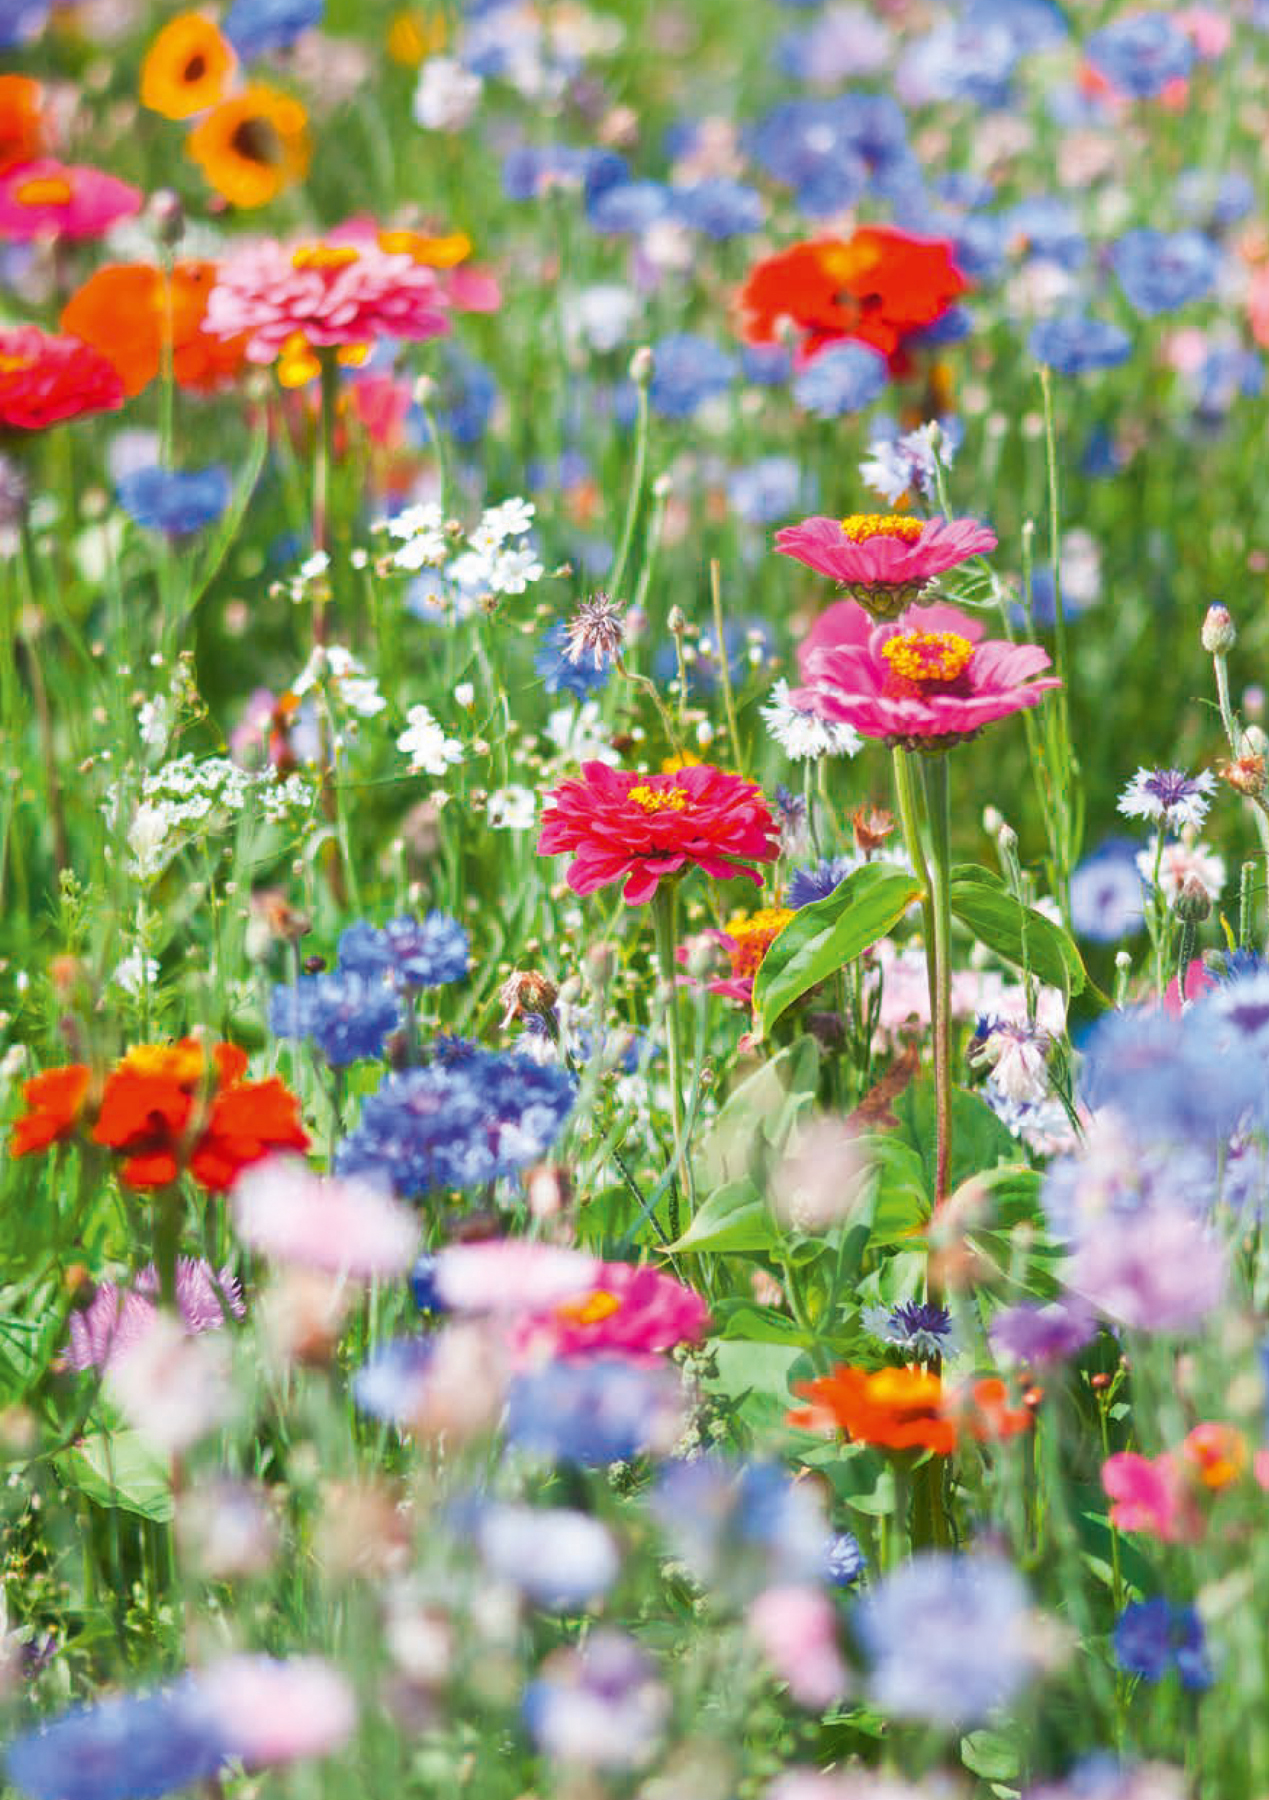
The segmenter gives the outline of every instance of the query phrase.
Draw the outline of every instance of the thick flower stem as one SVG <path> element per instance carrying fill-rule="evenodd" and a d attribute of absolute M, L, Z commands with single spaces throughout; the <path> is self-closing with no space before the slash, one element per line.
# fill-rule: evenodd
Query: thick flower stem
<path fill-rule="evenodd" d="M 897 747 L 892 751 L 892 765 L 897 809 L 906 848 L 914 873 L 921 884 L 927 970 L 932 1021 L 936 1012 L 935 967 L 934 959 L 935 927 L 931 882 L 922 840 L 919 802 L 913 774 L 912 753 Z"/>
<path fill-rule="evenodd" d="M 935 1214 L 942 1208 L 948 1196 L 952 1138 L 950 837 L 950 819 L 947 762 L 945 755 L 938 754 L 928 757 L 924 769 L 930 844 L 930 886 L 933 902 L 935 987 L 933 1016 L 937 1130 Z"/>
<path fill-rule="evenodd" d="M 665 992 L 666 1034 L 675 1166 L 675 1174 L 670 1186 L 670 1236 L 672 1241 L 678 1238 L 680 1230 L 679 1207 L 679 1182 L 681 1177 L 691 1194 L 691 1178 L 686 1159 L 684 1140 L 684 1121 L 681 1082 L 682 1055 L 676 977 L 677 884 L 672 880 L 661 880 L 652 901 L 659 977 Z"/>

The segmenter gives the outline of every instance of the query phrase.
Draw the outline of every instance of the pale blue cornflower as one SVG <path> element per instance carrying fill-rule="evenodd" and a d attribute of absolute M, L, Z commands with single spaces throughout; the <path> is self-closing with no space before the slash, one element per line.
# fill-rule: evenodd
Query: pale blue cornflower
<path fill-rule="evenodd" d="M 1174 832 L 1188 826 L 1198 830 L 1210 809 L 1208 797 L 1214 789 L 1215 779 L 1209 770 L 1192 777 L 1180 769 L 1140 767 L 1120 796 L 1117 809 L 1125 816 L 1149 819 Z"/>

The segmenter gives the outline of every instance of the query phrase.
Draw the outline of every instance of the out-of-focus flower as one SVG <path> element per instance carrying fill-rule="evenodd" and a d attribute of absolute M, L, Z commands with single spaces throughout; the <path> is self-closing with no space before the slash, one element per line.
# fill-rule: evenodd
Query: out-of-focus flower
<path fill-rule="evenodd" d="M 7 1777 L 31 1800 L 129 1800 L 138 1794 L 155 1795 L 215 1778 L 226 1762 L 222 1736 L 191 1679 L 187 1678 L 150 1694 L 112 1695 L 92 1706 L 78 1707 L 17 1737 L 4 1751 Z"/>
<path fill-rule="evenodd" d="M 1090 1341 L 1095 1332 L 1095 1323 L 1088 1309 L 1073 1300 L 1042 1305 L 1034 1302 L 1021 1302 L 998 1313 L 989 1328 L 990 1343 L 997 1355 L 1024 1366 L 1043 1365 L 1068 1358 Z"/>
<path fill-rule="evenodd" d="M 102 1283 L 88 1306 L 71 1314 L 67 1360 L 74 1369 L 107 1368 L 142 1339 L 158 1315 L 159 1277 L 152 1264 L 138 1274 L 131 1288 L 122 1294 L 113 1282 Z M 215 1273 L 204 1260 L 181 1257 L 177 1261 L 175 1299 L 180 1319 L 187 1332 L 195 1334 L 223 1327 L 228 1312 L 242 1318 L 244 1310 L 239 1281 L 228 1266 Z"/>
<path fill-rule="evenodd" d="M 790 1695 L 798 1705 L 820 1712 L 845 1696 L 850 1686 L 849 1672 L 837 1642 L 837 1611 L 831 1599 L 819 1588 L 811 1586 L 783 1586 L 766 1589 L 748 1608 L 747 1625 L 777 1676 L 787 1684 Z"/>
<path fill-rule="evenodd" d="M 1226 1256 L 1219 1242 L 1201 1220 L 1179 1206 L 1157 1205 L 1134 1213 L 1108 1216 L 1078 1241 L 1066 1273 L 1067 1286 L 1115 1323 L 1145 1332 L 1172 1333 L 1197 1327 L 1222 1303 L 1226 1285 Z"/>
<path fill-rule="evenodd" d="M 791 1229 L 810 1235 L 826 1232 L 845 1218 L 860 1204 L 862 1180 L 869 1166 L 859 1147 L 857 1130 L 843 1119 L 820 1117 L 804 1123 L 795 1130 L 772 1176 L 769 1199 L 779 1219 Z"/>
<path fill-rule="evenodd" d="M 66 420 L 121 407 L 125 391 L 113 366 L 94 348 L 73 337 L 48 335 L 32 325 L 0 330 L 0 426 L 25 431 L 45 429 Z"/>
<path fill-rule="evenodd" d="M 62 330 L 94 347 L 118 373 L 127 396 L 138 393 L 159 374 L 165 340 L 170 343 L 174 379 L 183 388 L 208 392 L 233 379 L 242 368 L 244 344 L 242 337 L 223 339 L 204 331 L 207 300 L 216 276 L 216 264 L 204 261 L 175 262 L 167 279 L 161 269 L 145 264 L 110 264 L 94 272 L 69 300 L 61 316 Z"/>
<path fill-rule="evenodd" d="M 709 1306 L 698 1293 L 672 1277 L 647 1267 L 639 1268 L 623 1263 L 601 1263 L 596 1270 L 593 1287 L 559 1302 L 548 1312 L 531 1314 L 517 1322 L 513 1339 L 526 1353 L 573 1357 L 613 1353 L 640 1355 L 667 1351 L 682 1343 L 697 1341 L 709 1326 Z"/>
<path fill-rule="evenodd" d="M 1028 342 L 1030 353 L 1038 361 L 1065 375 L 1077 375 L 1118 366 L 1129 358 L 1133 343 L 1128 333 L 1114 323 L 1076 314 L 1044 320 L 1033 329 Z"/>
<path fill-rule="evenodd" d="M 1212 240 L 1195 231 L 1164 233 L 1149 228 L 1129 232 L 1114 245 L 1111 255 L 1113 268 L 1130 303 L 1147 317 L 1170 311 L 1207 295 L 1215 282 L 1218 264 L 1218 252 Z"/>
<path fill-rule="evenodd" d="M 15 166 L 26 165 L 39 160 L 48 147 L 46 141 L 48 130 L 44 107 L 44 91 L 40 83 L 28 76 L 12 73 L 0 74 L 0 174 Z"/>
<path fill-rule="evenodd" d="M 357 1711 L 353 1690 L 346 1677 L 326 1661 L 315 1657 L 296 1657 L 283 1660 L 255 1653 L 228 1657 L 197 1674 L 197 1684 L 212 1717 L 218 1722 L 228 1752 L 252 1772 L 330 1755 L 350 1740 L 356 1723 Z"/>
<path fill-rule="evenodd" d="M 795 706 L 791 700 L 788 681 L 782 678 L 774 686 L 769 701 L 760 709 L 768 732 L 789 758 L 796 761 L 815 759 L 825 756 L 855 755 L 862 746 L 863 739 L 850 727 L 822 719 L 815 712 Z"/>
<path fill-rule="evenodd" d="M 106 1383 L 111 1396 L 134 1428 L 162 1455 L 180 1457 L 229 1418 L 235 1400 L 226 1347 L 215 1334 L 190 1335 L 172 1316 L 160 1311 L 146 1330 L 135 1341 L 109 1358 Z"/>
<path fill-rule="evenodd" d="M 1157 1763 L 1122 1764 L 1109 1754 L 1096 1754 L 1081 1760 L 1065 1779 L 1026 1789 L 1024 1800 L 1186 1800 L 1187 1785 L 1183 1771 Z"/>
<path fill-rule="evenodd" d="M 956 1426 L 944 1411 L 943 1384 L 937 1374 L 905 1368 L 884 1368 L 873 1373 L 842 1365 L 830 1375 L 798 1385 L 797 1392 L 811 1404 L 788 1414 L 790 1422 L 802 1429 L 825 1432 L 839 1431 L 851 1440 L 897 1450 L 923 1448 L 941 1455 L 950 1455 L 957 1445 Z"/>
<path fill-rule="evenodd" d="M 1153 884 L 1157 860 L 1159 888 L 1168 904 L 1174 906 L 1187 882 L 1192 880 L 1199 884 L 1213 903 L 1219 898 L 1225 884 L 1226 870 L 1224 859 L 1188 834 L 1181 840 L 1164 844 L 1160 857 L 1157 839 L 1152 839 L 1136 858 L 1137 867 L 1144 882 Z"/>
<path fill-rule="evenodd" d="M 147 52 L 141 68 L 140 97 L 143 105 L 167 118 L 181 120 L 208 110 L 222 99 L 237 62 L 232 49 L 211 19 L 195 11 L 172 18 L 160 31 Z"/>
<path fill-rule="evenodd" d="M 1213 1676 L 1207 1655 L 1205 1636 L 1199 1615 L 1192 1606 L 1177 1606 L 1162 1596 L 1150 1600 L 1128 1603 L 1117 1622 L 1113 1640 L 1116 1660 L 1121 1668 L 1152 1683 L 1162 1680 L 1173 1668 L 1178 1673 L 1183 1688 L 1200 1692 L 1211 1685 Z"/>
<path fill-rule="evenodd" d="M 388 921 L 381 929 L 361 921 L 342 932 L 338 948 L 339 968 L 370 979 L 388 980 L 397 989 L 409 992 L 446 985 L 466 978 L 470 965 L 470 936 L 465 928 L 446 914 L 434 909 L 422 921 L 406 915 Z"/>
<path fill-rule="evenodd" d="M 299 1159 L 270 1159 L 245 1171 L 234 1188 L 231 1204 L 235 1228 L 241 1241 L 270 1260 L 368 1281 L 402 1275 L 412 1266 L 418 1242 L 418 1223 L 411 1210 L 373 1188 L 315 1175 Z"/>
<path fill-rule="evenodd" d="M 1071 884 L 1072 921 L 1078 934 L 1097 942 L 1114 943 L 1143 929 L 1144 923 L 1142 878 L 1137 865 L 1135 847 L 1127 840 L 1109 840 L 1074 869 Z"/>
<path fill-rule="evenodd" d="M 908 609 L 935 578 L 974 556 L 990 554 L 998 544 L 994 532 L 970 519 L 921 521 L 905 515 L 853 515 L 841 520 L 817 516 L 776 532 L 775 550 L 835 580 L 856 601 L 877 619 L 892 619 Z"/>
<path fill-rule="evenodd" d="M 886 371 L 883 356 L 866 345 L 850 340 L 827 345 L 795 377 L 792 389 L 795 404 L 815 417 L 828 419 L 863 410 L 881 394 L 886 385 Z"/>
<path fill-rule="evenodd" d="M 483 92 L 484 81 L 451 56 L 433 56 L 422 64 L 413 100 L 413 117 L 419 126 L 428 130 L 455 132 L 463 130 L 474 116 Z"/>
<path fill-rule="evenodd" d="M 225 35 L 243 60 L 249 61 L 268 52 L 289 48 L 301 34 L 321 25 L 326 0 L 234 0 L 224 24 Z"/>
<path fill-rule="evenodd" d="M 525 1691 L 523 1706 L 528 1729 L 543 1754 L 563 1766 L 619 1771 L 641 1768 L 653 1759 L 670 1713 L 670 1694 L 658 1677 L 653 1661 L 629 1636 L 606 1628 L 589 1636 L 583 1648 L 558 1650 L 544 1663 Z"/>
<path fill-rule="evenodd" d="M 1201 1485 L 1209 1491 L 1216 1492 L 1236 1482 L 1245 1471 L 1249 1461 L 1246 1440 L 1237 1428 L 1219 1421 L 1205 1421 L 1193 1427 L 1182 1442 L 1180 1454 L 1184 1464 L 1196 1474 Z"/>
<path fill-rule="evenodd" d="M 89 1092 L 91 1073 L 85 1065 L 69 1065 L 42 1072 L 23 1083 L 23 1095 L 26 1111 L 14 1122 L 9 1141 L 10 1155 L 19 1157 L 43 1150 L 70 1137 L 78 1127 Z"/>
<path fill-rule="evenodd" d="M 616 1579 L 621 1563 L 616 1543 L 606 1526 L 588 1515 L 571 1509 L 495 1504 L 480 1507 L 475 1523 L 475 1541 L 488 1572 L 522 1591 L 535 1604 L 551 1610 L 576 1610 L 604 1595 Z"/>
<path fill-rule="evenodd" d="M 13 167 L 0 177 L 0 239 L 28 241 L 40 238 L 59 238 L 74 241 L 100 237 L 116 222 L 140 212 L 144 197 L 140 190 L 104 172 L 88 167 L 65 164 L 53 159 L 42 159 Z"/>
<path fill-rule="evenodd" d="M 207 1580 L 224 1581 L 259 1575 L 270 1569 L 277 1551 L 279 1535 L 276 1520 L 267 1503 L 264 1491 L 247 1483 L 227 1478 L 189 1488 L 177 1497 L 175 1519 L 177 1539 L 183 1558 Z"/>
<path fill-rule="evenodd" d="M 173 537 L 186 537 L 215 522 L 224 512 L 231 496 L 231 478 L 227 468 L 215 465 L 199 470 L 177 471 L 154 466 L 132 470 L 118 479 L 117 492 L 121 507 L 137 524 Z"/>
<path fill-rule="evenodd" d="M 1102 1485 L 1111 1502 L 1110 1521 L 1117 1530 L 1146 1532 L 1163 1542 L 1193 1542 L 1201 1532 L 1201 1521 L 1176 1459 L 1168 1455 L 1151 1459 L 1134 1452 L 1119 1452 L 1106 1459 L 1101 1472 Z"/>
<path fill-rule="evenodd" d="M 426 1271 L 417 1266 L 412 1284 L 417 1305 L 425 1309 L 515 1316 L 560 1306 L 594 1290 L 603 1266 L 598 1258 L 572 1248 L 515 1238 L 502 1238 L 447 1245 L 428 1258 Z"/>
<path fill-rule="evenodd" d="M 218 104 L 200 120 L 187 141 L 187 152 L 200 167 L 208 184 L 227 202 L 242 209 L 252 209 L 268 203 L 306 175 L 312 154 L 305 109 L 299 101 L 263 83 L 254 83 Z"/>
<path fill-rule="evenodd" d="M 561 1461 L 595 1466 L 630 1458 L 644 1452 L 666 1454 L 677 1440 L 684 1421 L 684 1401 L 679 1379 L 664 1365 L 609 1354 L 574 1362 L 554 1361 L 539 1370 L 518 1375 L 511 1384 L 506 1428 L 509 1441 L 521 1448 Z"/>
<path fill-rule="evenodd" d="M 1118 93 L 1134 98 L 1150 98 L 1158 95 L 1172 82 L 1187 77 L 1194 63 L 1194 47 L 1176 18 L 1158 10 L 1125 14 L 1089 37 L 1085 49 L 1088 61 Z"/>
<path fill-rule="evenodd" d="M 735 1461 L 711 1454 L 668 1462 L 659 1472 L 648 1503 L 676 1557 L 682 1560 L 701 1584 L 749 1600 L 766 1588 L 837 1580 L 835 1555 L 845 1573 L 852 1565 L 849 1548 L 829 1533 L 820 1490 L 772 1461 Z"/>
<path fill-rule="evenodd" d="M 703 763 L 666 775 L 616 771 L 596 761 L 583 764 L 580 780 L 567 780 L 550 795 L 537 848 L 541 855 L 574 854 L 565 878 L 573 891 L 582 895 L 624 879 L 624 897 L 629 904 L 641 904 L 655 896 L 659 881 L 694 865 L 720 881 L 743 876 L 761 885 L 759 874 L 748 864 L 774 860 L 777 852 L 774 823 L 759 787 L 737 775 Z"/>
<path fill-rule="evenodd" d="M 481 1324 L 459 1322 L 428 1338 L 400 1338 L 380 1345 L 353 1378 L 353 1395 L 359 1409 L 395 1424 L 399 1429 L 431 1436 L 445 1434 L 460 1442 L 491 1428 L 500 1415 L 506 1395 L 506 1367 L 500 1344 Z"/>

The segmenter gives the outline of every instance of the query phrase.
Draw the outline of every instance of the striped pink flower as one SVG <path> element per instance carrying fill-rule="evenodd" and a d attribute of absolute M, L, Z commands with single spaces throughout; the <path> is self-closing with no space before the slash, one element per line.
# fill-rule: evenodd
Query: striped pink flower
<path fill-rule="evenodd" d="M 972 519 L 921 521 L 906 515 L 853 515 L 841 520 L 818 515 L 776 533 L 776 550 L 835 580 L 876 618 L 892 619 L 912 604 L 936 576 L 969 559 L 996 549 L 996 534 Z"/>

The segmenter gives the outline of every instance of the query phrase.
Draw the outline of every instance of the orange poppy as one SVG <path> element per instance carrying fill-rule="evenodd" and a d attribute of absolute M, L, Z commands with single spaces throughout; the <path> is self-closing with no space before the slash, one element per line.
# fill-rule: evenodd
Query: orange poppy
<path fill-rule="evenodd" d="M 0 171 L 39 159 L 47 150 L 42 88 L 38 82 L 28 77 L 15 74 L 2 74 L 0 78 Z"/>
<path fill-rule="evenodd" d="M 888 1367 L 872 1372 L 842 1364 L 828 1376 L 800 1385 L 796 1391 L 811 1402 L 809 1407 L 788 1413 L 790 1423 L 808 1430 L 840 1431 L 853 1440 L 892 1449 L 926 1449 L 946 1456 L 956 1448 L 956 1426 L 942 1412 L 943 1388 L 939 1376 L 924 1370 Z"/>
<path fill-rule="evenodd" d="M 305 110 L 299 101 L 259 82 L 217 105 L 193 130 L 187 144 L 188 153 L 199 165 L 210 186 L 232 205 L 247 209 L 263 206 L 306 174 L 312 157 Z"/>
<path fill-rule="evenodd" d="M 1247 1467 L 1248 1453 L 1245 1437 L 1234 1427 L 1220 1422 L 1210 1421 L 1195 1426 L 1187 1435 L 1182 1444 L 1182 1454 L 1186 1462 L 1195 1470 L 1202 1485 L 1212 1491 L 1218 1491 L 1239 1479 Z"/>
<path fill-rule="evenodd" d="M 28 1110 L 14 1125 L 10 1140 L 10 1154 L 18 1157 L 49 1148 L 55 1142 L 62 1141 L 73 1133 L 81 1115 L 89 1088 L 90 1072 L 85 1065 L 69 1065 L 40 1073 L 24 1084 L 23 1093 Z"/>
<path fill-rule="evenodd" d="M 143 105 L 169 119 L 180 120 L 208 110 L 221 100 L 236 63 L 235 54 L 212 20 L 198 13 L 185 13 L 171 20 L 157 36 L 146 55 L 141 69 L 140 96 Z"/>
<path fill-rule="evenodd" d="M 95 273 L 69 300 L 62 316 L 62 328 L 97 349 L 116 369 L 129 397 L 139 392 L 159 374 L 167 311 L 161 270 L 145 264 L 108 265 Z M 174 377 L 181 387 L 207 392 L 234 378 L 243 364 L 245 339 L 221 340 L 202 331 L 208 295 L 215 282 L 216 264 L 190 261 L 176 264 L 172 272 L 170 303 Z"/>

